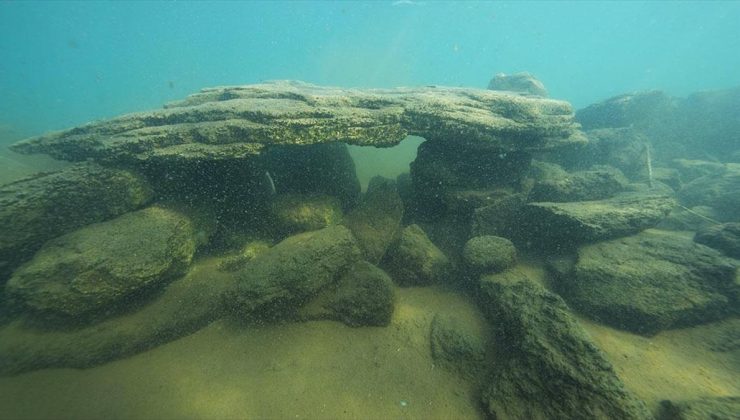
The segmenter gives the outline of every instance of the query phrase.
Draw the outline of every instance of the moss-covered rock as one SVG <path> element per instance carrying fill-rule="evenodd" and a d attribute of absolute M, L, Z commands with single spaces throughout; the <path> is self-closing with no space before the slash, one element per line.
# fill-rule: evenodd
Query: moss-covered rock
<path fill-rule="evenodd" d="M 40 316 L 61 319 L 77 317 L 100 311 L 117 304 L 134 293 L 160 285 L 186 272 L 196 249 L 195 232 L 191 221 L 179 213 L 159 207 L 151 207 L 146 209 L 124 215 L 115 219 L 88 226 L 47 242 L 31 261 L 15 271 L 5 287 L 8 297 L 18 304 Z"/>
<path fill-rule="evenodd" d="M 584 201 L 606 199 L 624 190 L 627 185 L 628 181 L 621 171 L 609 166 L 600 166 L 589 170 L 563 174 L 557 177 L 549 177 L 538 181 L 531 190 L 529 200 L 537 202 L 563 202 Z"/>
<path fill-rule="evenodd" d="M 725 165 L 727 169 L 720 174 L 702 176 L 686 184 L 679 192 L 678 196 L 680 203 L 687 207 L 702 205 L 710 206 L 716 210 L 720 218 L 720 222 L 735 222 L 740 221 L 740 180 L 740 164 L 736 164 L 730 163 Z"/>
<path fill-rule="evenodd" d="M 490 417 L 500 419 L 589 419 L 600 418 L 647 419 L 652 418 L 645 405 L 626 390 L 602 352 L 594 345 L 569 311 L 563 300 L 527 278 L 523 273 L 515 270 L 508 270 L 503 273 L 481 277 L 482 304 L 490 319 L 494 330 L 494 341 L 500 350 L 491 375 L 483 392 L 484 407 Z"/>
<path fill-rule="evenodd" d="M 479 275 L 486 273 L 493 273 L 502 271 L 513 266 L 516 262 L 516 249 L 513 243 L 509 240 L 505 238 L 488 235 L 471 238 L 465 245 L 463 252 L 463 257 L 468 270 Z"/>
<path fill-rule="evenodd" d="M 249 315 L 260 309 L 265 317 L 273 311 L 287 317 L 300 306 L 306 303 L 322 289 L 336 282 L 349 267 L 360 258 L 360 251 L 351 232 L 343 226 L 336 225 L 322 229 L 291 236 L 264 252 L 258 255 L 241 270 L 234 273 L 237 278 L 237 286 L 229 300 L 241 314 Z"/>
<path fill-rule="evenodd" d="M 434 245 L 420 226 L 414 224 L 403 229 L 398 239 L 388 251 L 382 265 L 389 273 L 396 283 L 402 286 L 429 285 L 443 281 L 450 274 L 451 264 L 445 254 Z"/>
<path fill-rule="evenodd" d="M 397 235 L 403 215 L 404 205 L 399 195 L 394 181 L 379 177 L 374 177 L 370 182 L 367 192 L 365 193 L 359 206 L 346 215 L 342 223 L 350 229 L 357 239 L 366 260 L 376 265 L 382 258 L 391 243 Z"/>
<path fill-rule="evenodd" d="M 621 193 L 612 198 L 602 200 L 561 203 L 544 202 L 540 203 L 529 203 L 523 207 L 518 218 L 518 227 L 521 235 L 520 242 L 535 247 L 568 249 L 580 244 L 634 234 L 656 225 L 671 211 L 675 202 L 669 195 L 657 192 L 629 192 Z"/>
<path fill-rule="evenodd" d="M 652 334 L 665 329 L 704 323 L 731 315 L 734 311 L 736 287 L 735 282 L 736 268 L 734 263 L 713 249 L 694 243 L 689 237 L 665 231 L 650 230 L 638 235 L 586 246 L 579 249 L 577 262 L 570 273 L 560 275 L 557 282 L 558 290 L 572 306 L 594 320 L 619 328 L 643 334 Z"/>
<path fill-rule="evenodd" d="M 327 195 L 281 194 L 275 197 L 271 204 L 271 213 L 275 219 L 276 227 L 280 233 L 295 233 L 321 229 L 339 223 L 342 219 L 341 204 L 337 198 Z"/>
<path fill-rule="evenodd" d="M 76 164 L 57 172 L 39 174 L 33 177 L 0 186 L 0 226 L 2 230 L 0 237 L 0 284 L 16 268 L 31 257 L 48 240 L 89 224 L 107 220 L 141 207 L 152 199 L 152 191 L 145 179 L 137 173 L 127 170 L 106 168 L 92 163 Z"/>
<path fill-rule="evenodd" d="M 481 379 L 487 372 L 487 352 L 486 348 L 488 340 L 487 332 L 481 329 L 479 324 L 471 324 L 453 314 L 437 313 L 432 320 L 430 331 L 431 354 L 437 364 L 460 374 L 465 377 L 473 379 Z"/>
<path fill-rule="evenodd" d="M 270 244 L 264 241 L 259 240 L 255 240 L 249 242 L 240 249 L 238 253 L 223 258 L 219 264 L 219 268 L 221 271 L 232 272 L 240 270 L 244 268 L 248 262 L 255 258 L 258 255 L 266 251 L 270 248 Z"/>
<path fill-rule="evenodd" d="M 694 241 L 721 251 L 732 258 L 740 259 L 740 223 L 725 223 L 718 225 L 712 225 L 701 230 L 694 235 Z"/>
<path fill-rule="evenodd" d="M 387 326 L 390 322 L 394 308 L 394 290 L 392 281 L 383 270 L 365 261 L 359 261 L 347 269 L 336 285 L 328 287 L 318 295 L 316 299 L 301 309 L 302 317 L 308 319 L 329 319 L 339 321 L 353 327 L 366 326 Z"/>
<path fill-rule="evenodd" d="M 707 397 L 694 400 L 678 401 L 663 400 L 661 403 L 660 411 L 656 417 L 659 420 L 704 420 L 708 419 L 717 420 L 730 420 L 740 418 L 740 397 L 736 396 L 730 397 Z"/>

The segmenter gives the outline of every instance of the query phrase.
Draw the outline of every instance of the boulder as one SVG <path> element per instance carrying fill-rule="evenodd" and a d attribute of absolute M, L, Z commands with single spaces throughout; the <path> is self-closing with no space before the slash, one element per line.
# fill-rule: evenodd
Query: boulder
<path fill-rule="evenodd" d="M 366 260 L 372 263 L 376 264 L 381 260 L 387 249 L 396 236 L 403 216 L 404 205 L 398 193 L 394 181 L 379 177 L 375 177 L 370 181 L 367 192 L 365 193 L 359 206 L 345 216 L 342 224 L 348 227 L 356 237 Z"/>
<path fill-rule="evenodd" d="M 443 252 L 431 242 L 424 231 L 420 226 L 414 224 L 403 228 L 398 239 L 388 251 L 382 265 L 396 282 L 402 286 L 421 286 L 439 283 L 449 275 L 451 268 L 450 262 Z"/>
<path fill-rule="evenodd" d="M 338 199 L 327 195 L 310 195 L 289 193 L 277 195 L 271 203 L 271 213 L 274 218 L 277 230 L 282 233 L 294 233 L 319 229 L 339 223 L 342 219 L 341 203 Z"/>
<path fill-rule="evenodd" d="M 47 242 L 31 261 L 16 270 L 5 287 L 9 299 L 42 317 L 52 319 L 70 319 L 102 311 L 123 303 L 130 296 L 148 289 L 160 287 L 168 281 L 183 274 L 187 270 L 196 249 L 195 231 L 191 221 L 179 213 L 160 207 L 152 207 L 126 214 L 110 221 L 93 224 Z"/>
<path fill-rule="evenodd" d="M 570 174 L 565 173 L 557 177 L 549 177 L 536 182 L 529 194 L 529 200 L 536 202 L 567 202 L 597 200 L 609 198 L 624 190 L 628 182 L 622 172 L 615 168 L 608 166 L 601 166 L 585 171 L 578 171 Z"/>
<path fill-rule="evenodd" d="M 685 185 L 679 192 L 678 196 L 680 203 L 687 207 L 691 207 L 701 205 L 709 206 L 715 209 L 720 217 L 720 222 L 735 222 L 740 221 L 740 179 L 740 164 L 731 164 L 726 164 L 727 170 L 720 174 L 703 176 L 692 181 Z"/>
<path fill-rule="evenodd" d="M 262 156 L 262 166 L 270 175 L 272 184 L 278 194 L 293 193 L 297 194 L 326 195 L 335 197 L 341 202 L 342 210 L 346 211 L 354 207 L 360 198 L 361 188 L 360 182 L 357 176 L 354 162 L 345 143 L 329 143 L 328 144 L 277 146 L 270 147 Z"/>
<path fill-rule="evenodd" d="M 436 313 L 432 320 L 430 334 L 431 353 L 435 363 L 447 369 L 454 371 L 467 378 L 479 378 L 487 372 L 487 359 L 486 354 L 487 338 L 486 331 L 481 330 L 480 325 L 470 323 L 454 314 Z"/>
<path fill-rule="evenodd" d="M 740 223 L 725 223 L 718 225 L 712 225 L 702 229 L 694 237 L 694 241 L 698 243 L 702 244 L 721 251 L 726 255 L 740 260 Z"/>
<path fill-rule="evenodd" d="M 316 299 L 301 309 L 302 317 L 308 319 L 329 319 L 339 321 L 353 327 L 366 326 L 386 326 L 390 323 L 394 308 L 394 292 L 393 283 L 389 276 L 381 269 L 365 261 L 359 261 L 347 269 L 337 284 L 327 288 L 318 295 Z"/>
<path fill-rule="evenodd" d="M 140 208 L 152 199 L 152 191 L 145 179 L 137 173 L 128 170 L 107 168 L 90 162 L 72 166 L 57 172 L 39 174 L 33 177 L 0 186 L 0 223 L 3 233 L 0 237 L 0 284 L 22 263 L 30 258 L 48 240 L 89 224 L 103 221 Z"/>
<path fill-rule="evenodd" d="M 482 304 L 492 323 L 496 346 L 506 350 L 497 353 L 497 359 L 483 393 L 484 408 L 489 418 L 506 419 L 540 419 L 561 418 L 582 419 L 599 418 L 648 419 L 652 418 L 645 405 L 627 391 L 603 353 L 594 345 L 572 315 L 561 298 L 549 292 L 517 270 L 508 270 L 502 273 L 481 277 Z"/>
<path fill-rule="evenodd" d="M 276 81 L 253 85 L 207 88 L 181 101 L 169 104 L 164 109 L 130 114 L 22 141 L 12 147 L 20 153 L 46 153 L 63 160 L 93 159 L 131 162 L 174 161 L 190 162 L 234 158 L 249 159 L 262 153 L 270 145 L 303 145 L 340 142 L 357 145 L 383 147 L 395 145 L 409 135 L 418 135 L 430 140 L 453 142 L 460 140 L 489 144 L 507 151 L 541 148 L 581 139 L 571 106 L 566 102 L 487 90 L 434 86 L 414 88 L 380 89 L 347 89 L 317 86 L 293 81 Z"/>
<path fill-rule="evenodd" d="M 522 208 L 519 218 L 519 228 L 522 236 L 521 241 L 529 246 L 567 249 L 579 244 L 634 234 L 654 226 L 667 216 L 674 204 L 674 200 L 668 195 L 649 192 L 625 192 L 608 199 L 591 201 L 560 203 L 545 202 L 541 203 L 529 203 Z"/>
<path fill-rule="evenodd" d="M 145 351 L 158 345 L 187 335 L 224 316 L 227 308 L 224 298 L 234 286 L 234 279 L 231 275 L 214 270 L 215 261 L 196 262 L 191 270 L 184 276 L 171 282 L 153 299 L 131 308 L 121 315 L 103 320 L 98 323 L 79 327 L 54 330 L 33 325 L 24 319 L 17 319 L 0 327 L 0 375 L 12 375 L 43 368 L 86 368 Z"/>
<path fill-rule="evenodd" d="M 268 316 L 275 314 L 285 317 L 316 296 L 321 289 L 335 283 L 346 270 L 360 258 L 360 250 L 354 237 L 348 229 L 338 224 L 323 229 L 303 233 L 289 237 L 268 250 L 259 254 L 242 269 L 234 273 L 236 277 L 236 287 L 229 299 L 239 314 L 250 316 L 258 312 L 257 316 Z"/>
<path fill-rule="evenodd" d="M 515 265 L 516 261 L 516 249 L 511 241 L 505 238 L 487 235 L 471 238 L 465 245 L 463 252 L 463 257 L 468 270 L 478 275 L 486 273 L 493 273 L 502 271 Z"/>
<path fill-rule="evenodd" d="M 658 90 L 630 93 L 616 96 L 592 105 L 578 111 L 576 117 L 578 122 L 587 130 L 604 128 L 635 127 L 641 130 L 652 127 L 661 123 L 666 123 L 665 119 L 672 117 L 677 105 L 677 100 Z"/>
<path fill-rule="evenodd" d="M 725 396 L 721 397 L 706 397 L 693 400 L 676 401 L 666 400 L 662 401 L 659 413 L 656 417 L 659 420 L 703 420 L 707 419 L 718 420 L 730 420 L 738 418 L 740 411 L 740 396 Z"/>
<path fill-rule="evenodd" d="M 682 231 L 698 231 L 720 223 L 716 220 L 721 217 L 713 208 L 706 206 L 696 206 L 689 208 L 678 205 L 672 209 L 670 213 L 666 218 L 656 225 L 658 229 Z"/>
<path fill-rule="evenodd" d="M 719 162 L 715 162 L 693 159 L 673 159 L 669 164 L 679 172 L 681 179 L 684 183 L 687 183 L 703 176 L 718 176 L 723 174 L 728 169 L 725 165 Z"/>
<path fill-rule="evenodd" d="M 649 230 L 638 235 L 580 247 L 577 262 L 570 273 L 558 276 L 557 288 L 570 305 L 592 319 L 619 328 L 642 334 L 650 335 L 666 329 L 706 323 L 726 317 L 734 313 L 736 265 L 717 251 L 695 243 L 689 237 L 666 231 Z"/>
<path fill-rule="evenodd" d="M 543 83 L 528 72 L 522 72 L 508 75 L 504 73 L 498 73 L 491 80 L 488 85 L 488 90 L 501 91 L 507 91 L 543 97 L 548 97 L 548 93 Z"/>
<path fill-rule="evenodd" d="M 505 237 L 510 239 L 514 237 L 514 233 L 516 229 L 516 221 L 519 215 L 520 210 L 526 204 L 526 197 L 524 193 L 508 193 L 504 192 L 490 197 L 483 205 L 474 209 L 470 219 L 470 234 L 474 236 L 491 235 Z"/>

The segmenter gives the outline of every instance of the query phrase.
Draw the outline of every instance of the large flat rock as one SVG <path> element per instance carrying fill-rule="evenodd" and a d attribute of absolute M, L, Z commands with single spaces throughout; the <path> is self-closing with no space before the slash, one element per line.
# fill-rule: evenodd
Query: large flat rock
<path fill-rule="evenodd" d="M 253 85 L 209 88 L 159 110 L 131 114 L 29 139 L 16 144 L 13 149 L 22 153 L 46 153 L 63 160 L 106 159 L 213 159 L 242 158 L 257 154 L 267 145 L 302 145 L 340 141 L 350 144 L 381 147 L 395 145 L 409 135 L 418 135 L 430 140 L 484 142 L 505 150 L 537 150 L 565 142 L 582 140 L 571 106 L 566 102 L 487 90 L 428 86 L 416 88 L 376 89 L 348 89 L 318 86 L 292 81 L 277 81 Z"/>

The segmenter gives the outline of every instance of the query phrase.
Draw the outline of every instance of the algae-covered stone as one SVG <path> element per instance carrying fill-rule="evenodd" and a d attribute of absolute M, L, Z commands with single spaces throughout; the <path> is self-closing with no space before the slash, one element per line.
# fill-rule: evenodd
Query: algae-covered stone
<path fill-rule="evenodd" d="M 399 230 L 404 208 L 403 203 L 396 188 L 394 181 L 379 177 L 374 177 L 371 181 L 368 189 L 358 207 L 346 215 L 342 223 L 350 229 L 357 239 L 366 260 L 372 263 L 378 263 L 383 256 Z"/>
<path fill-rule="evenodd" d="M 483 400 L 487 415 L 497 419 L 588 419 L 599 418 L 648 419 L 652 418 L 645 405 L 628 392 L 601 351 L 594 345 L 569 311 L 563 300 L 527 278 L 523 273 L 515 270 L 508 270 L 499 274 L 484 276 L 481 280 L 483 307 L 487 312 L 493 326 L 495 343 L 502 348 L 483 394 Z"/>
<path fill-rule="evenodd" d="M 242 314 L 249 314 L 261 309 L 273 309 L 276 305 L 287 314 L 292 310 L 305 303 L 323 288 L 337 281 L 339 277 L 348 267 L 359 259 L 361 253 L 351 232 L 343 226 L 336 225 L 322 229 L 291 236 L 264 252 L 258 255 L 241 270 L 235 273 L 237 280 L 237 286 L 230 300 Z"/>
<path fill-rule="evenodd" d="M 104 221 L 139 208 L 152 199 L 152 191 L 143 177 L 129 170 L 106 168 L 90 162 L 72 166 L 57 172 L 40 174 L 33 177 L 0 186 L 0 262 L 0 282 L 22 263 L 28 259 L 48 240 L 89 224 Z"/>
<path fill-rule="evenodd" d="M 248 262 L 255 258 L 258 255 L 266 251 L 270 248 L 270 244 L 264 241 L 256 240 L 250 242 L 243 246 L 241 250 L 235 255 L 231 255 L 223 258 L 219 265 L 219 270 L 229 272 L 237 271 L 244 268 Z"/>
<path fill-rule="evenodd" d="M 727 169 L 720 174 L 708 175 L 698 178 L 685 185 L 678 194 L 679 200 L 684 206 L 689 207 L 700 205 L 710 206 L 716 210 L 720 217 L 722 222 L 733 222 L 740 221 L 740 177 L 740 164 L 731 164 L 725 164 Z"/>
<path fill-rule="evenodd" d="M 326 195 L 282 194 L 275 197 L 271 205 L 271 212 L 275 219 L 279 232 L 300 232 L 320 229 L 331 225 L 338 224 L 342 219 L 341 204 L 337 198 Z"/>
<path fill-rule="evenodd" d="M 519 228 L 525 240 L 533 245 L 546 247 L 569 248 L 579 244 L 634 234 L 656 225 L 670 212 L 675 202 L 671 197 L 665 194 L 649 192 L 626 192 L 609 199 L 590 201 L 562 203 L 545 202 L 541 203 L 529 203 L 523 207 L 519 219 Z"/>
<path fill-rule="evenodd" d="M 37 314 L 54 318 L 65 318 L 81 316 L 116 304 L 135 292 L 158 285 L 184 273 L 191 261 L 196 247 L 194 229 L 190 220 L 176 212 L 158 207 L 150 207 L 112 220 L 91 225 L 47 242 L 31 261 L 17 270 L 6 285 L 6 291 L 11 299 Z"/>
<path fill-rule="evenodd" d="M 165 286 L 162 292 L 134 309 L 91 325 L 60 329 L 41 328 L 21 318 L 0 327 L 0 375 L 10 375 L 43 368 L 86 368 L 148 350 L 158 345 L 192 333 L 225 315 L 227 307 L 224 298 L 235 285 L 234 276 L 214 270 L 214 261 L 196 262 L 188 273 Z"/>
<path fill-rule="evenodd" d="M 453 314 L 437 313 L 432 320 L 430 332 L 430 342 L 432 356 L 436 363 L 448 369 L 455 371 L 468 378 L 479 378 L 486 373 L 486 349 L 487 339 L 486 332 L 481 330 L 479 325 L 471 324 Z"/>
<path fill-rule="evenodd" d="M 738 259 L 740 259 L 740 223 L 726 223 L 718 225 L 712 225 L 701 230 L 694 235 L 694 241 L 701 244 L 714 248 L 723 252 L 728 256 Z"/>
<path fill-rule="evenodd" d="M 543 97 L 547 97 L 548 94 L 544 84 L 531 74 L 527 72 L 522 72 L 509 75 L 503 73 L 499 73 L 494 76 L 489 83 L 488 90 L 507 91 L 515 92 Z"/>
<path fill-rule="evenodd" d="M 428 285 L 440 282 L 449 275 L 451 268 L 450 262 L 444 253 L 432 243 L 420 226 L 413 224 L 403 229 L 398 239 L 387 252 L 383 267 L 387 269 L 392 278 L 401 286 Z"/>
<path fill-rule="evenodd" d="M 592 319 L 620 328 L 643 334 L 652 334 L 665 329 L 704 323 L 731 315 L 735 304 L 733 295 L 736 267 L 732 262 L 713 249 L 694 243 L 690 238 L 672 232 L 652 230 L 638 235 L 586 246 L 579 249 L 577 262 L 571 274 L 564 275 L 558 280 L 560 292 L 571 305 Z"/>
<path fill-rule="evenodd" d="M 486 90 L 435 86 L 431 87 L 387 89 L 349 89 L 323 87 L 289 80 L 252 85 L 209 88 L 160 110 L 130 114 L 27 140 L 13 146 L 14 150 L 23 153 L 47 153 L 64 160 L 101 159 L 135 161 L 162 159 L 193 161 L 255 156 L 261 153 L 267 145 L 302 145 L 339 142 L 377 147 L 395 145 L 409 135 L 419 135 L 430 140 L 451 141 L 458 139 L 491 144 L 505 150 L 536 149 L 571 141 L 571 137 L 580 137 L 571 106 L 566 102 Z"/>
<path fill-rule="evenodd" d="M 725 396 L 723 397 L 705 397 L 694 400 L 676 401 L 665 400 L 661 402 L 660 411 L 656 417 L 659 420 L 704 420 L 708 419 L 717 420 L 737 420 L 740 416 L 740 396 Z"/>
<path fill-rule="evenodd" d="M 570 174 L 566 173 L 562 176 L 542 179 L 536 183 L 530 193 L 529 200 L 537 202 L 565 202 L 582 201 L 606 199 L 624 190 L 628 181 L 619 169 L 607 166 L 601 166 L 585 171 L 579 171 Z"/>
<path fill-rule="evenodd" d="M 394 292 L 392 280 L 383 270 L 365 261 L 359 261 L 349 267 L 341 277 L 337 284 L 327 288 L 318 295 L 316 299 L 301 309 L 304 319 L 329 319 L 339 321 L 353 327 L 366 326 L 387 326 L 390 322 L 394 308 Z"/>
<path fill-rule="evenodd" d="M 513 243 L 509 240 L 505 238 L 488 235 L 471 238 L 465 245 L 463 252 L 463 258 L 469 270 L 478 274 L 499 272 L 511 267 L 516 263 L 516 249 Z"/>

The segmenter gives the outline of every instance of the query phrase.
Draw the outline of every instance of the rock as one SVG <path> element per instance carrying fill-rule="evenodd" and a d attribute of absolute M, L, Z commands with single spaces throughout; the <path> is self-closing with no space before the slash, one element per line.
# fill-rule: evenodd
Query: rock
<path fill-rule="evenodd" d="M 727 170 L 721 174 L 717 175 L 707 175 L 696 179 L 688 183 L 679 192 L 678 196 L 680 203 L 687 207 L 691 207 L 701 205 L 710 206 L 715 209 L 720 217 L 720 222 L 735 222 L 740 221 L 740 179 L 740 164 L 726 164 Z"/>
<path fill-rule="evenodd" d="M 46 153 L 64 160 L 98 159 L 135 162 L 150 161 L 191 161 L 252 157 L 261 153 L 267 145 L 303 145 L 340 142 L 358 145 L 383 147 L 397 144 L 408 135 L 419 135 L 427 139 L 450 142 L 458 139 L 489 144 L 509 151 L 540 148 L 571 141 L 571 136 L 579 137 L 571 106 L 565 102 L 486 90 L 438 87 L 383 89 L 346 89 L 316 86 L 299 82 L 277 81 L 255 85 L 208 88 L 160 110 L 130 114 L 26 140 L 14 145 L 13 150 L 23 153 Z"/>
<path fill-rule="evenodd" d="M 272 313 L 280 313 L 283 317 L 307 302 L 322 289 L 336 282 L 343 273 L 360 258 L 360 251 L 352 234 L 346 227 L 335 225 L 323 229 L 299 234 L 289 237 L 268 250 L 258 255 L 241 270 L 234 273 L 237 279 L 236 289 L 229 299 L 241 315 L 251 315 L 259 310 L 259 316 L 266 316 Z"/>
<path fill-rule="evenodd" d="M 674 192 L 679 191 L 682 187 L 682 179 L 679 171 L 673 168 L 653 167 L 653 179 L 664 184 L 669 186 Z"/>
<path fill-rule="evenodd" d="M 740 260 L 740 223 L 725 223 L 718 225 L 712 225 L 701 230 L 694 237 L 694 242 L 702 244 L 721 251 L 726 255 Z"/>
<path fill-rule="evenodd" d="M 254 240 L 244 245 L 238 254 L 224 257 L 219 265 L 219 270 L 227 272 L 234 272 L 243 269 L 247 264 L 250 261 L 260 254 L 270 249 L 270 245 L 266 242 L 258 240 Z"/>
<path fill-rule="evenodd" d="M 520 210 L 526 204 L 526 196 L 522 193 L 504 193 L 492 197 L 482 206 L 474 209 L 471 218 L 471 223 L 470 234 L 474 236 L 492 235 L 513 239 L 516 228 L 516 221 L 519 215 Z"/>
<path fill-rule="evenodd" d="M 597 200 L 609 198 L 624 190 L 628 182 L 624 175 L 618 169 L 607 166 L 602 166 L 586 171 L 580 171 L 570 174 L 566 173 L 556 178 L 547 178 L 536 182 L 530 193 L 529 200 L 537 202 L 567 202 Z"/>
<path fill-rule="evenodd" d="M 537 158 L 556 163 L 571 171 L 584 170 L 588 169 L 594 165 L 610 165 L 622 171 L 632 181 L 644 181 L 648 178 L 647 167 L 646 145 L 650 144 L 650 139 L 637 129 L 630 127 L 622 127 L 620 128 L 608 128 L 588 130 L 584 133 L 589 142 L 582 144 L 573 143 L 549 152 L 538 153 Z"/>
<path fill-rule="evenodd" d="M 20 318 L 0 327 L 0 375 L 12 375 L 43 368 L 86 368 L 148 350 L 158 345 L 192 333 L 225 315 L 226 306 L 224 298 L 234 286 L 234 278 L 230 275 L 213 269 L 216 261 L 197 262 L 187 275 L 171 282 L 153 299 L 121 315 L 94 324 L 71 329 L 52 330 L 35 327 Z"/>
<path fill-rule="evenodd" d="M 412 224 L 402 230 L 399 238 L 388 251 L 382 265 L 388 272 L 396 283 L 402 286 L 422 286 L 441 282 L 449 273 L 451 268 L 449 260 L 429 239 L 423 230 L 418 225 Z"/>
<path fill-rule="evenodd" d="M 5 288 L 10 299 L 42 317 L 52 319 L 70 319 L 105 310 L 120 304 L 133 295 L 148 289 L 160 287 L 171 279 L 181 275 L 187 270 L 196 248 L 195 232 L 191 221 L 180 214 L 161 207 L 152 207 L 124 215 L 112 220 L 88 226 L 47 242 L 31 261 L 15 271 Z"/>
<path fill-rule="evenodd" d="M 367 191 L 364 195 L 360 205 L 346 216 L 342 223 L 350 229 L 357 239 L 366 260 L 376 264 L 380 261 L 399 230 L 403 212 L 404 206 L 393 181 L 379 177 L 372 179 Z"/>
<path fill-rule="evenodd" d="M 61 171 L 42 174 L 9 184 L 0 186 L 0 222 L 3 232 L 0 236 L 0 284 L 22 263 L 28 260 L 48 240 L 89 224 L 104 221 L 141 207 L 151 200 L 152 192 L 145 179 L 136 173 L 126 170 L 105 168 L 90 162 L 71 166 Z"/>
<path fill-rule="evenodd" d="M 467 378 L 477 378 L 481 376 L 487 371 L 486 360 L 486 344 L 487 338 L 485 332 L 481 330 L 480 326 L 471 324 L 452 314 L 437 313 L 432 320 L 430 334 L 431 351 L 434 362 Z"/>
<path fill-rule="evenodd" d="M 672 115 L 676 107 L 676 100 L 661 91 L 652 90 L 625 94 L 613 97 L 599 103 L 593 104 L 577 112 L 577 121 L 587 130 L 604 128 L 633 127 L 640 129 L 653 126 L 667 117 Z"/>
<path fill-rule="evenodd" d="M 290 194 L 277 195 L 270 205 L 279 232 L 286 233 L 293 233 L 314 230 L 337 224 L 342 220 L 342 212 L 339 200 L 331 196 L 323 195 Z"/>
<path fill-rule="evenodd" d="M 527 72 L 522 72 L 509 75 L 503 73 L 499 73 L 494 76 L 489 83 L 488 88 L 489 90 L 500 91 L 507 91 L 527 94 L 542 97 L 548 97 L 548 93 L 543 83 Z"/>
<path fill-rule="evenodd" d="M 277 193 L 318 194 L 336 197 L 341 203 L 344 211 L 351 209 L 358 203 L 361 191 L 360 183 L 356 173 L 355 165 L 346 145 L 342 143 L 330 143 L 301 146 L 274 146 L 268 149 L 262 156 L 263 166 L 269 172 Z"/>
<path fill-rule="evenodd" d="M 301 310 L 305 319 L 330 319 L 342 322 L 352 327 L 367 326 L 387 326 L 390 322 L 394 308 L 394 291 L 392 281 L 384 271 L 365 261 L 359 261 L 347 269 L 337 284 L 322 291 L 316 299 Z"/>
<path fill-rule="evenodd" d="M 645 405 L 628 392 L 603 354 L 589 339 L 561 298 L 528 279 L 524 274 L 516 270 L 508 270 L 503 273 L 481 277 L 483 306 L 488 314 L 494 329 L 494 340 L 497 346 L 506 350 L 499 353 L 487 386 L 483 391 L 483 402 L 488 417 L 500 419 L 599 418 L 641 419 L 652 418 Z"/>
<path fill-rule="evenodd" d="M 579 249 L 577 262 L 570 274 L 560 276 L 558 280 L 558 290 L 571 306 L 593 319 L 612 326 L 641 334 L 652 335 L 662 330 L 705 323 L 729 316 L 734 312 L 735 265 L 715 250 L 695 243 L 684 235 L 663 231 L 650 230 L 634 236 L 585 246 Z"/>
<path fill-rule="evenodd" d="M 707 419 L 718 420 L 730 420 L 737 419 L 740 415 L 740 397 L 736 396 L 724 397 L 706 397 L 693 400 L 683 401 L 675 401 L 665 400 L 661 402 L 660 410 L 656 418 L 659 420 L 703 420 Z"/>
<path fill-rule="evenodd" d="M 666 218 L 656 225 L 656 228 L 666 230 L 689 231 L 698 231 L 719 223 L 716 221 L 720 216 L 713 208 L 705 206 L 695 206 L 691 208 L 686 208 L 677 204 Z"/>
<path fill-rule="evenodd" d="M 668 214 L 674 205 L 674 199 L 664 194 L 637 192 L 626 192 L 604 200 L 564 203 L 529 203 L 522 208 L 519 220 L 519 228 L 522 235 L 522 242 L 538 247 L 554 247 L 560 249 L 567 249 L 579 244 L 629 235 L 654 226 Z"/>
<path fill-rule="evenodd" d="M 681 180 L 686 183 L 707 175 L 719 176 L 726 172 L 727 168 L 724 164 L 717 162 L 712 162 L 700 160 L 682 159 L 673 159 L 670 165 L 680 173 Z"/>
<path fill-rule="evenodd" d="M 511 241 L 505 238 L 487 235 L 471 238 L 465 245 L 463 252 L 463 256 L 465 263 L 469 270 L 479 275 L 485 273 L 493 273 L 502 271 L 515 265 L 516 261 L 516 249 Z"/>
<path fill-rule="evenodd" d="M 454 213 L 459 213 L 460 191 L 486 191 L 505 188 L 518 188 L 528 172 L 531 159 L 530 153 L 526 151 L 507 152 L 499 148 L 488 145 L 469 144 L 465 145 L 426 141 L 419 146 L 416 158 L 410 165 L 414 206 L 418 211 L 418 215 L 428 221 Z"/>

